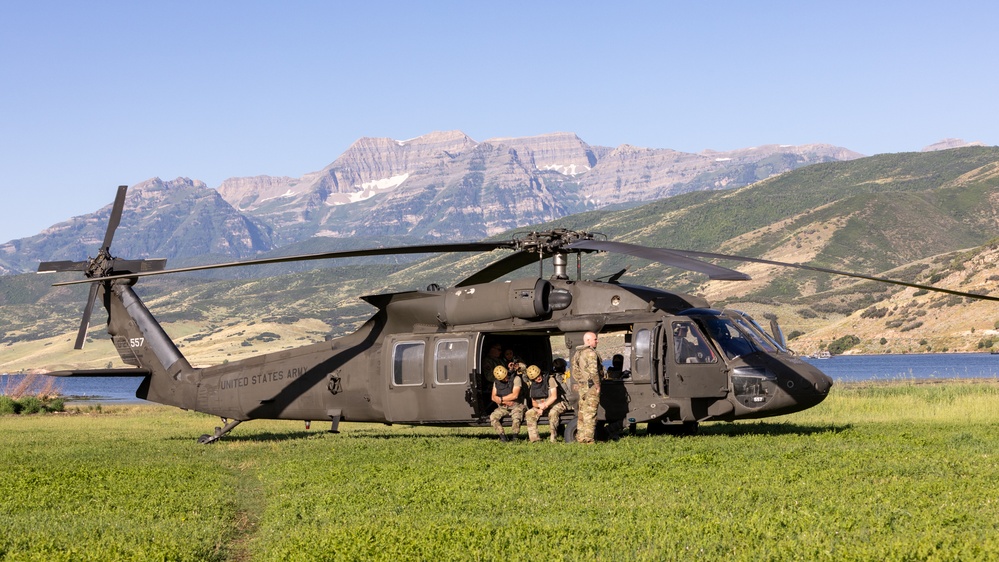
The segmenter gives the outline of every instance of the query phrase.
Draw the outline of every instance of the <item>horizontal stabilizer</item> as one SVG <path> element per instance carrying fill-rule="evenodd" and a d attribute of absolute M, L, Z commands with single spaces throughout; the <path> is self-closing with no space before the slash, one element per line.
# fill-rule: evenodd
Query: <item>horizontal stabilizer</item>
<path fill-rule="evenodd" d="M 91 369 L 65 370 L 43 373 L 47 376 L 66 377 L 136 377 L 150 375 L 149 369 L 135 368 L 119 368 L 117 369 Z"/>

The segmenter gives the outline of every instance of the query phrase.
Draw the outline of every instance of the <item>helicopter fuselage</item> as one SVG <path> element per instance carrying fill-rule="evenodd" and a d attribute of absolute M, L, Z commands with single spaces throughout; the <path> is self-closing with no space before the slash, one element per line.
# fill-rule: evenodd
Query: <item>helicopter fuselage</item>
<path fill-rule="evenodd" d="M 587 331 L 613 335 L 611 347 L 598 349 L 607 361 L 612 353 L 620 353 L 626 362 L 622 375 L 602 382 L 600 421 L 650 424 L 650 428 L 703 421 L 757 418 L 790 413 L 816 405 L 827 396 L 832 379 L 788 351 L 741 312 L 712 310 L 702 298 L 644 287 L 591 281 L 529 278 L 437 290 L 416 291 L 364 297 L 379 310 L 352 335 L 206 368 L 191 368 L 163 335 L 150 337 L 148 312 L 131 303 L 127 318 L 112 311 L 108 329 L 127 363 L 147 367 L 151 359 L 165 357 L 162 374 L 154 366 L 139 391 L 139 397 L 237 420 L 268 418 L 442 425 L 488 425 L 491 381 L 483 367 L 488 348 L 497 343 L 512 351 L 524 362 L 550 372 L 554 355 L 573 353 Z M 124 283 L 113 288 L 128 301 L 135 295 Z M 570 379 L 565 379 L 569 399 L 573 398 Z M 124 351 L 128 343 L 141 339 L 142 343 Z"/>

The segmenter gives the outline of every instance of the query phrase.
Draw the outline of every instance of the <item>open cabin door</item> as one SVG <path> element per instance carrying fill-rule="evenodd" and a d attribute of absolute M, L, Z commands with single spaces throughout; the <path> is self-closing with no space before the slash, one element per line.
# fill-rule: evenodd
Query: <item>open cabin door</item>
<path fill-rule="evenodd" d="M 382 374 L 388 385 L 386 420 L 403 423 L 466 422 L 475 418 L 472 384 L 473 356 L 475 348 L 474 334 L 393 335 L 384 351 L 387 355 Z"/>
<path fill-rule="evenodd" d="M 725 397 L 728 392 L 728 377 L 726 364 L 722 361 L 697 324 L 690 319 L 679 318 L 668 321 L 667 329 L 664 329 L 663 370 L 664 378 L 663 383 L 669 396 L 677 398 L 704 398 Z"/>

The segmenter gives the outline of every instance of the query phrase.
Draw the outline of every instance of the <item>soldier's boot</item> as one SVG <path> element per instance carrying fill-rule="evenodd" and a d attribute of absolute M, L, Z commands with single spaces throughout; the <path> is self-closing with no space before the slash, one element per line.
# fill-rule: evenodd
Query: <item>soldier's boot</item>
<path fill-rule="evenodd" d="M 515 441 L 519 439 L 520 425 L 520 421 L 514 421 L 511 426 L 511 435 L 510 437 L 511 441 Z"/>
<path fill-rule="evenodd" d="M 507 442 L 506 434 L 503 430 L 503 424 L 498 420 L 489 420 L 489 422 L 500 436 L 500 441 Z"/>
<path fill-rule="evenodd" d="M 551 427 L 549 439 L 550 442 L 555 443 L 557 442 L 557 427 Z"/>

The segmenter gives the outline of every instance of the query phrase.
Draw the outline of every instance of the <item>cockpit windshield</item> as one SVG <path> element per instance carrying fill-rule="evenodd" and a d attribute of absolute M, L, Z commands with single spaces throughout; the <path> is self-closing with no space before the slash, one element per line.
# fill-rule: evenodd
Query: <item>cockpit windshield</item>
<path fill-rule="evenodd" d="M 751 318 L 743 317 L 735 318 L 735 323 L 741 328 L 743 332 L 749 336 L 757 347 L 762 350 L 771 353 L 776 353 L 779 349 L 774 345 L 772 341 Z"/>
<path fill-rule="evenodd" d="M 703 322 L 712 339 L 717 343 L 727 358 L 732 359 L 763 349 L 774 349 L 769 344 L 759 345 L 755 336 L 751 337 L 746 333 L 752 333 L 751 329 L 744 333 L 732 319 L 722 316 L 704 317 Z"/>
<path fill-rule="evenodd" d="M 739 316 L 743 320 L 738 324 L 748 329 L 759 338 L 763 338 L 763 341 L 768 342 L 770 347 L 778 351 L 788 352 L 787 348 L 775 339 L 775 337 L 765 330 L 748 314 L 744 312 L 736 310 L 730 310 Z"/>

